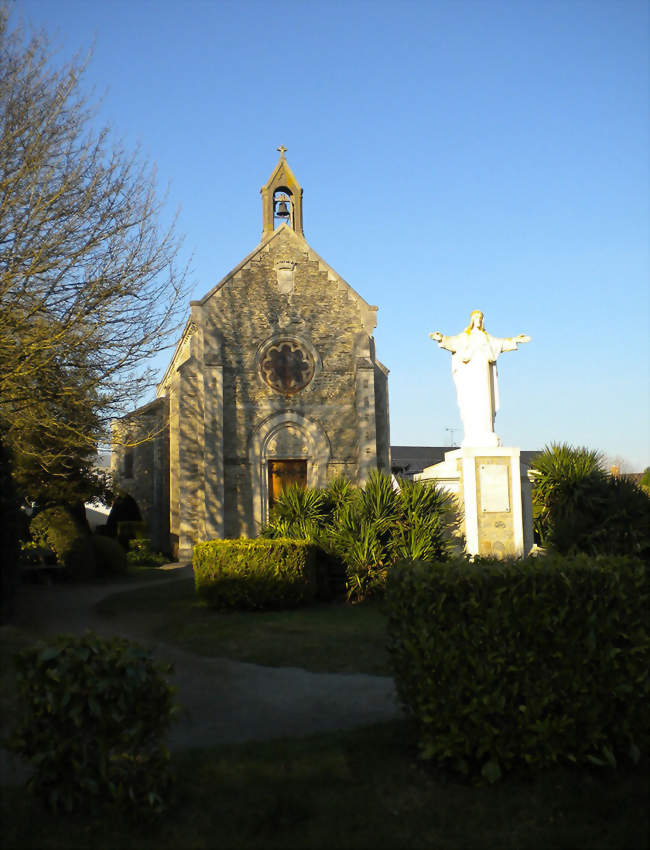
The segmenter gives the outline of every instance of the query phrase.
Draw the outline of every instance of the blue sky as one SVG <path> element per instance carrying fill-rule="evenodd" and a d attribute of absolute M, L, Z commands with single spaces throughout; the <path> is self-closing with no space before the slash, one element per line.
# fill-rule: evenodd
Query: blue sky
<path fill-rule="evenodd" d="M 262 231 L 259 189 L 275 166 L 280 144 L 304 190 L 304 228 L 308 243 L 369 302 L 378 305 L 377 352 L 389 371 L 392 444 L 445 445 L 452 427 L 461 435 L 448 355 L 427 337 L 431 330 L 455 333 L 466 326 L 471 309 L 483 309 L 487 329 L 496 336 L 530 333 L 532 342 L 499 359 L 501 405 L 495 426 L 504 443 L 532 450 L 558 440 L 599 449 L 636 471 L 650 464 L 649 381 L 648 4 L 643 0 L 432 0 L 425 2 L 290 0 L 282 2 L 184 0 L 16 0 L 13 7 L 29 26 L 46 30 L 64 58 L 95 43 L 84 86 L 103 98 L 98 114 L 130 148 L 138 144 L 157 168 L 161 191 L 169 186 L 168 215 L 178 208 L 185 253 L 192 256 L 192 298 L 200 297 L 257 245 Z"/>

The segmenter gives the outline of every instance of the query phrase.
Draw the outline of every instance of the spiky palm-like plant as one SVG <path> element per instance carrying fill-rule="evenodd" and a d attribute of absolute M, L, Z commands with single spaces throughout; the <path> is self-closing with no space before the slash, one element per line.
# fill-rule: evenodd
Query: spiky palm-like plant
<path fill-rule="evenodd" d="M 397 514 L 397 504 L 398 498 L 390 475 L 373 469 L 370 474 L 368 479 L 361 490 L 361 507 L 362 515 L 373 521 L 388 523 L 395 521 Z"/>
<path fill-rule="evenodd" d="M 596 517 L 602 514 L 602 508 L 607 498 L 606 490 L 607 478 L 602 455 L 597 451 L 565 444 L 552 444 L 533 459 L 532 466 L 534 475 L 533 492 L 533 513 L 535 530 L 543 544 L 552 546 L 560 551 L 567 552 L 574 548 L 584 549 L 584 538 L 595 526 Z"/>
<path fill-rule="evenodd" d="M 328 518 L 325 495 L 322 490 L 305 488 L 298 485 L 288 485 L 280 494 L 275 501 L 271 512 L 270 520 L 262 532 L 263 536 L 275 538 L 282 537 L 317 540 L 322 532 Z"/>
<path fill-rule="evenodd" d="M 448 555 L 452 544 L 449 529 L 455 518 L 454 497 L 434 483 L 416 482 L 404 479 L 400 484 L 398 499 L 398 521 L 395 526 L 391 544 L 391 550 L 395 560 L 416 560 L 429 561 L 445 559 Z"/>
<path fill-rule="evenodd" d="M 447 557 L 451 546 L 449 529 L 455 518 L 453 497 L 435 485 L 423 482 L 401 481 L 397 490 L 390 475 L 374 471 L 355 499 L 350 500 L 336 517 L 328 533 L 331 545 L 346 565 L 348 578 L 348 598 L 360 599 L 369 594 L 381 593 L 387 572 L 397 560 L 439 560 Z"/>
<path fill-rule="evenodd" d="M 429 483 L 402 481 L 399 490 L 395 488 L 393 478 L 385 473 L 373 471 L 364 486 L 360 488 L 341 478 L 333 480 L 325 490 L 312 490 L 291 486 L 284 490 L 275 502 L 269 523 L 262 533 L 268 537 L 294 537 L 317 541 L 335 561 L 345 565 L 348 598 L 358 600 L 382 591 L 387 572 L 397 560 L 437 560 L 446 558 L 450 545 L 449 528 L 455 518 L 452 497 L 437 486 Z"/>

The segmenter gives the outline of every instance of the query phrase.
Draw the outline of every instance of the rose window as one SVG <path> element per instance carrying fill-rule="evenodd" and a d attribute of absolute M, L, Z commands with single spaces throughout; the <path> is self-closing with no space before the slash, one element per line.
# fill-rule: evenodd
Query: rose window
<path fill-rule="evenodd" d="M 290 395 L 296 393 L 305 387 L 311 380 L 314 374 L 314 361 L 312 356 L 300 343 L 290 340 L 283 340 L 272 343 L 266 350 L 261 361 L 261 373 L 265 382 L 275 390 L 286 395 Z"/>

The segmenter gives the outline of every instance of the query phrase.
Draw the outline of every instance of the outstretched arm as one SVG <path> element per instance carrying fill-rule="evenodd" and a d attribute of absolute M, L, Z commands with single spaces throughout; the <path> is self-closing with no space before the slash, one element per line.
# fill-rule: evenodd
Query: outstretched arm
<path fill-rule="evenodd" d="M 489 336 L 490 344 L 495 355 L 504 352 L 513 351 L 517 350 L 518 343 L 519 344 L 525 343 L 530 341 L 530 337 L 523 334 L 521 334 L 513 337 L 501 338 Z"/>
<path fill-rule="evenodd" d="M 434 332 L 429 334 L 430 338 L 438 342 L 442 341 L 443 335 L 439 332 Z"/>

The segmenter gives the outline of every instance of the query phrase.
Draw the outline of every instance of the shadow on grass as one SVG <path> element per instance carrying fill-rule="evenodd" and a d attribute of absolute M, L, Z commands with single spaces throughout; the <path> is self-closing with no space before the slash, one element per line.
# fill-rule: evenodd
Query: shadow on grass
<path fill-rule="evenodd" d="M 385 850 L 431 848 L 438 850 L 546 850 L 564 847 L 568 850 L 639 850 L 647 846 L 647 769 L 618 774 L 570 769 L 549 771 L 527 781 L 511 777 L 496 786 L 476 788 L 422 770 L 414 758 L 413 730 L 405 720 L 353 731 L 187 752 L 173 759 L 177 779 L 175 795 L 160 823 L 149 825 L 128 825 L 108 814 L 94 818 L 82 816 L 56 818 L 44 812 L 19 789 L 3 789 L 2 810 L 5 846 L 21 850 L 37 847 L 47 850 L 75 847 L 97 850 L 165 848 L 263 848 L 271 850 L 308 850 L 313 847 Z"/>
<path fill-rule="evenodd" d="M 314 672 L 353 672 L 380 675 L 392 675 L 386 648 L 386 625 L 380 602 L 370 602 L 352 606 L 341 603 L 320 605 L 285 611 L 259 612 L 218 612 L 208 607 L 195 596 L 193 579 L 183 579 L 113 595 L 97 604 L 96 611 L 107 617 L 137 617 L 140 624 L 150 621 L 152 637 L 198 655 L 227 658 L 269 666 L 297 667 Z"/>

